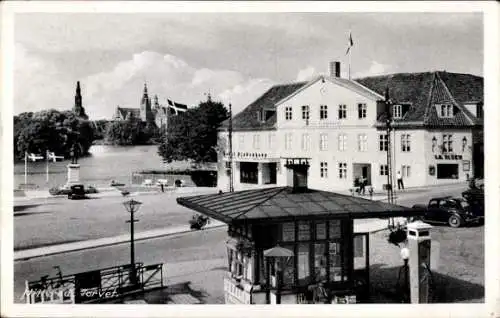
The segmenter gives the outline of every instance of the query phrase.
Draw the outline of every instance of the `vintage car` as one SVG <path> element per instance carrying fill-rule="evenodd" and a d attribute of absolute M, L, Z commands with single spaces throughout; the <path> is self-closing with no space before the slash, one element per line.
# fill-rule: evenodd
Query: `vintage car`
<path fill-rule="evenodd" d="M 87 198 L 85 188 L 83 184 L 75 184 L 77 185 L 73 185 L 70 187 L 70 191 L 68 194 L 68 199 L 74 200 L 75 199 L 85 199 Z"/>
<path fill-rule="evenodd" d="M 413 208 L 424 209 L 426 210 L 424 215 L 418 218 L 425 222 L 434 223 L 443 223 L 455 228 L 475 222 L 483 223 L 484 219 L 484 209 L 470 204 L 464 198 L 454 198 L 449 196 L 447 197 L 432 198 L 429 202 L 427 206 L 418 204 L 413 206 Z"/>

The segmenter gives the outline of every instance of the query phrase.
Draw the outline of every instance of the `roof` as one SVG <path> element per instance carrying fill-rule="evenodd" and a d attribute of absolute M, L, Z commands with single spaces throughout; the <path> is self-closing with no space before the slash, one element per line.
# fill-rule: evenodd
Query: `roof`
<path fill-rule="evenodd" d="M 370 218 L 419 215 L 423 211 L 367 199 L 330 192 L 309 189 L 303 193 L 294 193 L 292 187 L 275 187 L 262 189 L 233 192 L 177 198 L 177 203 L 220 221 L 227 223 L 250 222 L 254 223 L 271 221 L 282 222 L 293 220 L 310 219 Z"/>
<path fill-rule="evenodd" d="M 232 120 L 233 130 L 262 130 L 273 129 L 276 122 L 276 114 L 275 114 L 263 122 L 259 121 L 257 117 L 257 112 L 266 109 L 275 109 L 276 103 L 294 93 L 309 82 L 298 82 L 296 83 L 276 85 L 272 87 L 238 114 L 234 116 Z M 222 122 L 221 129 L 227 129 L 229 125 L 229 120 Z"/>
<path fill-rule="evenodd" d="M 336 77 L 330 77 L 321 75 L 317 77 L 310 81 L 308 83 L 275 104 L 277 106 L 285 102 L 320 80 L 324 81 L 328 81 L 335 84 L 350 90 L 366 97 L 373 100 L 379 100 L 385 98 L 381 95 L 380 95 L 366 87 L 354 81 L 342 78 Z"/>
<path fill-rule="evenodd" d="M 408 103 L 410 106 L 408 112 L 400 119 L 394 119 L 395 124 L 408 123 L 420 123 L 428 127 L 440 127 L 445 126 L 460 127 L 477 125 L 483 122 L 479 119 L 475 118 L 463 105 L 472 101 L 479 102 L 483 102 L 483 78 L 474 75 L 466 74 L 443 72 L 425 72 L 423 73 L 402 73 L 357 79 L 355 80 L 361 84 L 380 94 L 384 94 L 386 87 L 389 87 L 390 98 L 394 104 L 404 104 Z M 454 104 L 456 108 L 456 115 L 452 118 L 439 118 L 434 105 L 444 102 Z M 379 123 L 384 123 L 386 118 L 384 113 L 378 119 Z"/>
<path fill-rule="evenodd" d="M 125 119 L 126 118 L 128 113 L 130 112 L 134 117 L 139 118 L 140 116 L 140 109 L 138 108 L 129 108 L 117 107 L 117 110 L 120 114 L 121 118 Z"/>

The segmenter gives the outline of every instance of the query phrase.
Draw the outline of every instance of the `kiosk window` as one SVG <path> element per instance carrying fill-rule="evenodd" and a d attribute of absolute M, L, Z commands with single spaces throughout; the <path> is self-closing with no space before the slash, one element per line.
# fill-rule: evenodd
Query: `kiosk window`
<path fill-rule="evenodd" d="M 298 281 L 299 285 L 303 286 L 308 284 L 310 282 L 310 278 L 309 255 L 309 244 L 301 244 L 299 245 L 298 254 Z"/>
<path fill-rule="evenodd" d="M 291 257 L 283 265 L 283 287 L 286 288 L 290 288 L 294 286 L 294 280 L 295 272 L 294 259 L 295 258 Z M 291 250 L 289 251 L 293 251 L 293 246 L 282 246 L 285 248 Z"/>
<path fill-rule="evenodd" d="M 315 277 L 315 281 L 318 282 L 325 280 L 326 280 L 327 276 L 326 275 L 326 265 L 327 267 L 326 258 L 326 247 L 324 243 L 318 243 L 314 245 L 314 257 Z"/>
<path fill-rule="evenodd" d="M 283 223 L 282 228 L 282 241 L 289 242 L 291 241 L 295 241 L 295 223 L 291 222 L 287 222 L 289 223 Z"/>
<path fill-rule="evenodd" d="M 298 240 L 301 241 L 305 241 L 310 240 L 310 223 L 308 222 L 302 221 L 304 222 L 299 222 L 298 227 L 299 225 L 298 234 Z"/>
<path fill-rule="evenodd" d="M 340 248 L 340 244 L 338 243 L 329 243 L 329 251 L 328 251 L 330 266 L 330 281 L 341 281 L 342 279 L 341 258 Z"/>
<path fill-rule="evenodd" d="M 326 223 L 322 222 L 320 223 L 316 223 L 316 239 L 319 240 L 325 240 L 326 238 Z"/>
<path fill-rule="evenodd" d="M 340 238 L 341 236 L 341 224 L 340 220 L 333 220 L 329 222 L 329 237 L 330 239 L 335 238 Z"/>

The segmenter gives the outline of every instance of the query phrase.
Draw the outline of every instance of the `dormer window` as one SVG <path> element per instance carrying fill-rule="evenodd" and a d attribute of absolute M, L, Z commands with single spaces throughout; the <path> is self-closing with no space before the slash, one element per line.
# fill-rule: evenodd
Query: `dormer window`
<path fill-rule="evenodd" d="M 259 122 L 263 122 L 264 121 L 263 118 L 263 113 L 260 109 L 258 112 L 257 110 L 257 119 Z"/>
<path fill-rule="evenodd" d="M 438 112 L 441 118 L 452 118 L 454 114 L 453 113 L 453 105 L 449 104 L 441 104 L 443 105 L 438 105 Z"/>
<path fill-rule="evenodd" d="M 402 105 L 393 105 L 393 118 L 398 119 L 402 118 L 403 114 L 402 113 Z"/>

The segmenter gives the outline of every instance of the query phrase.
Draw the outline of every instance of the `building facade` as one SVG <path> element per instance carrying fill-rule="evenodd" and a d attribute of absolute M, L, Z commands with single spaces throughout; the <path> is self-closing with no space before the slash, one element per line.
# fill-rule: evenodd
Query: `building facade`
<path fill-rule="evenodd" d="M 483 79 L 472 75 L 441 72 L 411 73 L 390 75 L 351 80 L 340 78 L 340 64 L 334 63 L 329 76 L 320 76 L 310 81 L 274 86 L 233 118 L 232 137 L 232 175 L 235 190 L 269 186 L 284 186 L 292 182 L 284 167 L 286 158 L 310 158 L 309 188 L 330 191 L 346 190 L 353 187 L 357 179 L 363 177 L 377 191 L 383 189 L 388 180 L 387 151 L 391 152 L 393 184 L 397 185 L 396 176 L 398 172 L 402 175 L 405 187 L 446 184 L 456 182 L 462 182 L 475 175 L 474 166 L 483 166 L 481 156 L 476 154 L 479 144 L 476 137 L 483 128 Z M 229 152 L 228 122 L 224 122 L 219 135 L 218 186 L 221 190 L 229 190 L 231 159 Z M 390 99 L 391 133 L 389 144 L 386 129 L 387 110 L 384 93 L 388 87 Z"/>
<path fill-rule="evenodd" d="M 154 123 L 159 128 L 166 128 L 169 116 L 174 115 L 187 111 L 188 107 L 186 105 L 174 102 L 167 98 L 167 105 L 160 105 L 159 100 L 157 95 L 155 95 L 152 102 L 148 92 L 147 85 L 145 84 L 139 108 L 126 108 L 117 106 L 112 120 L 127 120 L 131 118 L 139 119 L 143 122 Z"/>

